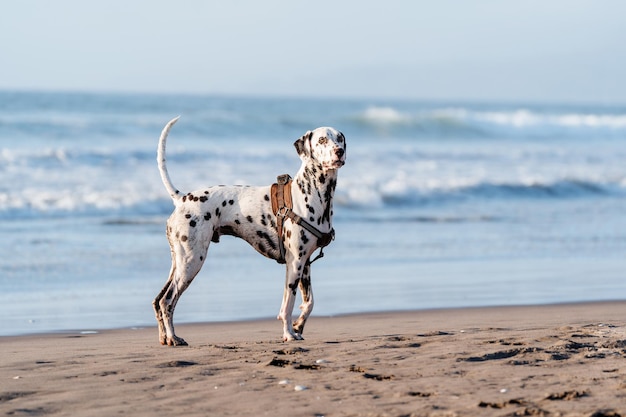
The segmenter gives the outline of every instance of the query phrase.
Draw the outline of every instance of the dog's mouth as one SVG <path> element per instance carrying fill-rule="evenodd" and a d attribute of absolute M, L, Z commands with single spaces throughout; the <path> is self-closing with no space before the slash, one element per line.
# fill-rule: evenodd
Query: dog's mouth
<path fill-rule="evenodd" d="M 345 165 L 345 161 L 343 160 L 335 160 L 335 161 L 323 164 L 324 168 L 327 169 L 337 169 Z"/>

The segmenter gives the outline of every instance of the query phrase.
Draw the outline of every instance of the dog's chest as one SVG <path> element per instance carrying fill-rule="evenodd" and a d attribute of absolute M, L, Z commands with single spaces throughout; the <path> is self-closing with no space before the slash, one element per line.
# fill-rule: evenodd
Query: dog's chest
<path fill-rule="evenodd" d="M 299 175 L 294 182 L 295 184 L 293 191 L 294 195 L 293 206 L 294 211 L 310 223 L 324 229 L 330 229 L 332 220 L 333 210 L 333 197 L 336 185 L 336 176 L 328 173 L 317 173 L 309 168 L 304 171 L 303 175 Z"/>

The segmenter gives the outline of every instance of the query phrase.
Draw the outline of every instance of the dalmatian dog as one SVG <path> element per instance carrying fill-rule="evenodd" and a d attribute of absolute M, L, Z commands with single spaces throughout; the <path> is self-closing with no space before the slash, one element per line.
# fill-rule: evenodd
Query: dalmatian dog
<path fill-rule="evenodd" d="M 201 269 L 206 258 L 210 242 L 219 242 L 220 235 L 230 235 L 244 239 L 261 254 L 286 265 L 286 278 L 281 308 L 277 318 L 283 322 L 283 341 L 302 340 L 304 326 L 313 308 L 313 297 L 310 274 L 311 264 L 310 256 L 322 245 L 315 235 L 315 230 L 327 236 L 332 233 L 333 197 L 337 181 L 337 170 L 345 164 L 346 152 L 346 142 L 343 134 L 331 127 L 321 127 L 306 133 L 293 144 L 303 163 L 290 185 L 293 204 L 291 211 L 305 220 L 307 228 L 288 217 L 281 222 L 282 237 L 279 237 L 279 220 L 272 210 L 270 191 L 272 186 L 257 187 L 245 186 L 213 186 L 184 194 L 173 185 L 166 167 L 165 149 L 167 137 L 172 126 L 178 121 L 176 117 L 164 127 L 159 140 L 157 159 L 160 175 L 165 187 L 173 201 L 175 208 L 168 220 L 166 230 L 171 252 L 172 263 L 168 280 L 153 302 L 153 306 L 158 324 L 160 344 L 173 346 L 187 345 L 186 341 L 175 334 L 173 322 L 174 309 L 180 297 Z M 292 314 L 298 287 L 302 295 L 301 315 L 292 323 Z"/>

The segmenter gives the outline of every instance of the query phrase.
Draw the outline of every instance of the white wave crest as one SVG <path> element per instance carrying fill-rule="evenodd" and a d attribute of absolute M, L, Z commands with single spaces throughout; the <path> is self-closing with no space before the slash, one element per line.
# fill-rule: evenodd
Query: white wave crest
<path fill-rule="evenodd" d="M 409 129 L 417 136 L 422 132 L 469 134 L 483 134 L 488 136 L 519 135 L 541 136 L 546 135 L 564 137 L 586 135 L 590 132 L 596 132 L 612 134 L 621 134 L 626 128 L 626 114 L 612 113 L 575 112 L 563 110 L 548 110 L 520 108 L 488 110 L 467 106 L 416 109 L 411 111 L 388 106 L 370 106 L 353 119 L 368 126 L 404 129 Z"/>
<path fill-rule="evenodd" d="M 476 112 L 470 113 L 470 116 L 479 121 L 490 123 L 503 126 L 509 126 L 518 128 L 544 126 L 570 128 L 598 128 L 621 129 L 626 128 L 626 115 L 618 115 L 587 114 L 581 113 L 551 114 L 543 114 L 524 109 L 502 112 Z"/>
<path fill-rule="evenodd" d="M 406 123 L 411 121 L 411 115 L 406 114 L 391 107 L 384 107 L 370 106 L 357 118 L 365 122 L 376 124 L 389 124 Z"/>

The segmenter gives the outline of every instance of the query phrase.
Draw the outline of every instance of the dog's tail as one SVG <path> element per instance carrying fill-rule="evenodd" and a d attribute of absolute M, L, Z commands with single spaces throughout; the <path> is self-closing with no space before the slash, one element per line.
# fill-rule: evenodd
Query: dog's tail
<path fill-rule="evenodd" d="M 178 116 L 167 123 L 167 124 L 162 131 L 159 141 L 157 152 L 157 159 L 158 167 L 162 181 L 170 196 L 174 202 L 178 201 L 180 198 L 180 192 L 173 184 L 169 176 L 166 166 L 165 150 L 167 137 L 171 128 L 178 120 L 180 116 Z"/>

